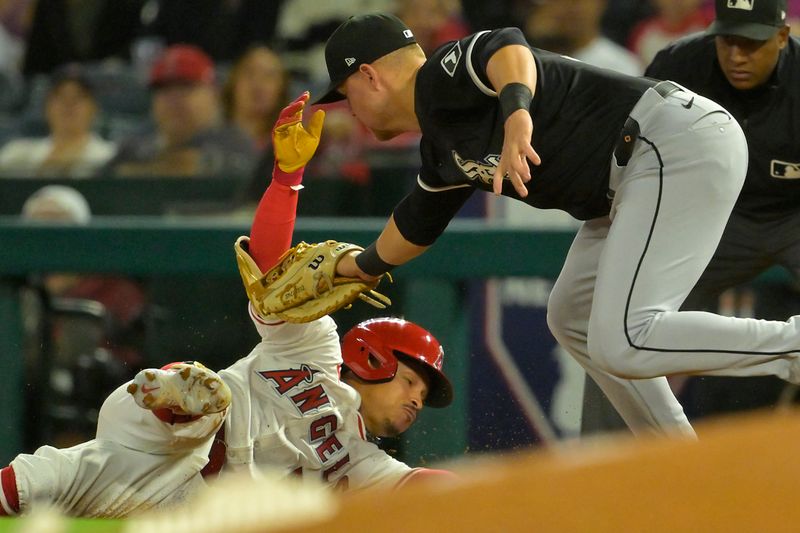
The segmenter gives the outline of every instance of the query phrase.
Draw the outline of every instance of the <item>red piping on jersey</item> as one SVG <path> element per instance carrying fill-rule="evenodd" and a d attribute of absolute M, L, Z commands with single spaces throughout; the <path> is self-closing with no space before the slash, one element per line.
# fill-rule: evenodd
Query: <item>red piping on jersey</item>
<path fill-rule="evenodd" d="M 359 434 L 362 440 L 366 440 L 366 437 L 364 425 L 362 417 L 360 413 L 357 413 L 357 417 L 358 427 Z"/>
<path fill-rule="evenodd" d="M 19 513 L 19 501 L 15 473 L 11 466 L 7 466 L 0 471 L 0 484 L 2 492 L 3 501 L 0 507 L 0 515 L 5 516 L 12 516 Z"/>
<path fill-rule="evenodd" d="M 248 311 L 251 317 L 258 322 L 263 325 L 268 326 L 277 326 L 285 323 L 285 321 L 271 322 L 267 322 L 263 319 L 256 313 L 252 307 L 252 304 L 248 304 Z"/>
<path fill-rule="evenodd" d="M 225 441 L 225 429 L 224 425 L 222 426 L 215 436 L 212 446 L 209 452 L 209 461 L 201 471 L 202 478 L 218 475 L 225 463 L 226 457 L 227 445 Z"/>

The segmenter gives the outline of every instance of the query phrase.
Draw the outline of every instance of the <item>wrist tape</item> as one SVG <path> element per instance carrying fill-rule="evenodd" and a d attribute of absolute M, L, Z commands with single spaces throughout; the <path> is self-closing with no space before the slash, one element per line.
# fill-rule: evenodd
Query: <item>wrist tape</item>
<path fill-rule="evenodd" d="M 378 254 L 375 241 L 362 252 L 356 256 L 355 261 L 357 266 L 365 273 L 371 276 L 379 276 L 392 270 L 395 266 L 384 261 Z"/>
<path fill-rule="evenodd" d="M 501 110 L 504 123 L 511 114 L 520 109 L 524 109 L 528 112 L 533 97 L 532 93 L 528 86 L 522 83 L 514 83 L 506 84 L 498 95 Z"/>

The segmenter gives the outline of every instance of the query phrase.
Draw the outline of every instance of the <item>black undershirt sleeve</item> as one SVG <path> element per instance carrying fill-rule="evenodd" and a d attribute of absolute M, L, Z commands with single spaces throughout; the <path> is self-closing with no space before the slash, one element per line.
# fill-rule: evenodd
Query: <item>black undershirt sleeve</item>
<path fill-rule="evenodd" d="M 403 237 L 408 241 L 419 246 L 429 246 L 442 234 L 451 220 L 475 190 L 472 186 L 451 189 L 446 191 L 434 192 L 427 191 L 418 184 L 396 207 L 393 214 L 395 223 Z"/>

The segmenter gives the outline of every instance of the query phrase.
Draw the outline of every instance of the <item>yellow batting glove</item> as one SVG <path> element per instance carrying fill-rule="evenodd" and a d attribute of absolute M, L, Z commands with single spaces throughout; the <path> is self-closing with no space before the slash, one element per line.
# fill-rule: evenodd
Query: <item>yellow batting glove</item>
<path fill-rule="evenodd" d="M 311 160 L 319 144 L 325 115 L 324 110 L 317 110 L 312 116 L 308 123 L 308 128 L 304 127 L 302 121 L 303 110 L 310 97 L 309 93 L 306 91 L 281 111 L 272 132 L 274 152 L 276 163 L 282 172 L 291 173 L 300 170 Z"/>

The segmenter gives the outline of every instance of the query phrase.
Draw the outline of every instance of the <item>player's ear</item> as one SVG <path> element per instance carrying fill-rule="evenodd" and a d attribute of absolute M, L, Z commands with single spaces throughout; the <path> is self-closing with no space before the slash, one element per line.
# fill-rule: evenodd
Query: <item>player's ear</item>
<path fill-rule="evenodd" d="M 376 89 L 380 83 L 380 79 L 377 71 L 372 65 L 368 64 L 360 64 L 359 70 L 366 78 L 371 88 Z"/>
<path fill-rule="evenodd" d="M 790 26 L 784 26 L 783 28 L 779 29 L 778 34 L 778 39 L 779 49 L 782 49 L 786 47 L 788 43 L 790 32 Z"/>

